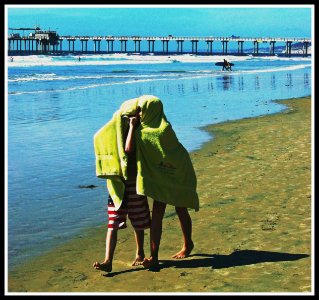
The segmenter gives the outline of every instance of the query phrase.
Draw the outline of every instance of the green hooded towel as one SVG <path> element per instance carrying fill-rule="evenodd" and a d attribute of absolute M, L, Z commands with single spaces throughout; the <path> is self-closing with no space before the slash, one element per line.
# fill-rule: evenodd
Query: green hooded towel
<path fill-rule="evenodd" d="M 149 95 L 145 95 L 140 97 L 124 102 L 119 110 L 114 115 L 111 121 L 97 132 L 94 137 L 94 142 L 96 157 L 97 176 L 107 179 L 107 187 L 117 209 L 120 205 L 124 194 L 124 185 L 122 178 L 127 179 L 126 168 L 126 156 L 124 151 L 124 147 L 122 134 L 123 130 L 123 115 L 130 115 L 136 112 L 137 107 L 141 107 L 141 124 L 135 131 L 135 138 L 137 161 L 137 194 L 148 196 L 155 200 L 180 207 L 185 207 L 199 210 L 199 201 L 196 189 L 197 182 L 195 172 L 188 152 L 178 140 L 174 131 L 171 125 L 167 120 L 163 110 L 163 106 L 161 100 L 155 96 Z"/>
<path fill-rule="evenodd" d="M 128 120 L 124 117 L 135 114 L 137 108 L 138 98 L 124 101 L 119 110 L 114 113 L 112 119 L 94 134 L 94 146 L 96 161 L 96 175 L 100 178 L 106 179 L 107 187 L 114 204 L 117 211 L 121 205 L 124 196 L 125 186 L 123 180 L 127 180 L 127 156 L 124 150 L 124 139 L 123 134 L 128 126 Z"/>

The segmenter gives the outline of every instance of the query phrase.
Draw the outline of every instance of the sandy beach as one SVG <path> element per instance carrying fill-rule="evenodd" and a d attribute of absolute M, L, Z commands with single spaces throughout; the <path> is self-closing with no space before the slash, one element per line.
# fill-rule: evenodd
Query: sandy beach
<path fill-rule="evenodd" d="M 300 292 L 310 293 L 311 289 L 311 116 L 311 97 L 278 101 L 289 107 L 281 113 L 208 126 L 204 129 L 213 134 L 214 139 L 204 144 L 202 148 L 190 154 L 197 174 L 200 208 L 198 212 L 190 211 L 193 222 L 193 238 L 195 247 L 190 257 L 183 260 L 175 260 L 170 257 L 181 248 L 182 238 L 178 219 L 173 208 L 168 206 L 165 215 L 160 253 L 160 269 L 155 272 L 131 265 L 135 255 L 135 243 L 132 227 L 128 221 L 128 228 L 119 232 L 112 273 L 108 274 L 94 269 L 92 265 L 94 261 L 102 261 L 104 253 L 106 224 L 91 229 L 80 237 L 46 254 L 20 266 L 8 274 L 8 291 L 20 293 L 33 292 L 120 293 L 131 292 L 154 293 L 201 293 Z M 145 233 L 145 252 L 149 254 L 149 231 Z"/>

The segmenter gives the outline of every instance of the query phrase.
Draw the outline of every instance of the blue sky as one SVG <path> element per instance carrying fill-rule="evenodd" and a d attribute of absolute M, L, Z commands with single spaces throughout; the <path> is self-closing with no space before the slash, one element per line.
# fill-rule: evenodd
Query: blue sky
<path fill-rule="evenodd" d="M 88 6 L 51 6 L 45 5 L 41 6 L 20 5 L 16 6 L 7 6 L 7 27 L 33 27 L 36 23 L 44 30 L 56 30 L 59 35 L 132 35 L 149 36 L 153 35 L 164 36 L 171 34 L 177 36 L 225 36 L 236 35 L 244 37 L 300 37 L 311 38 L 312 10 L 314 6 L 292 6 L 263 6 L 259 5 L 253 6 L 242 5 L 232 6 L 228 5 L 224 7 L 211 5 L 201 6 L 164 6 L 156 7 L 145 6 L 141 7 L 133 6 L 128 7 Z"/>

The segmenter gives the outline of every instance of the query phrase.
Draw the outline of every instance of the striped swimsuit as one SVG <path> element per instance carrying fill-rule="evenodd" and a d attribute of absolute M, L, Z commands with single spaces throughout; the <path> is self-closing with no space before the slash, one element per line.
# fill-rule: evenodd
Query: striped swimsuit
<path fill-rule="evenodd" d="M 142 230 L 146 229 L 150 227 L 150 212 L 148 204 L 147 197 L 143 195 L 136 195 L 136 180 L 127 180 L 125 183 L 125 192 L 123 201 L 121 207 L 116 211 L 112 200 L 109 195 L 108 202 L 108 229 L 112 230 L 117 229 L 121 229 L 126 228 L 126 215 L 130 220 L 132 225 L 135 230 Z"/>

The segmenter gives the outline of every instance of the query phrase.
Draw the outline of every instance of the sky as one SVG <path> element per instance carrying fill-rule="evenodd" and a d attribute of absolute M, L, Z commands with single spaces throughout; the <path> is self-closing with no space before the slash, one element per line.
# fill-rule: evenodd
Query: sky
<path fill-rule="evenodd" d="M 140 6 L 114 6 L 98 5 L 86 6 L 48 5 L 6 5 L 7 28 L 32 27 L 38 25 L 44 30 L 54 30 L 60 35 L 111 35 L 166 36 L 170 34 L 174 36 L 193 36 L 197 37 L 214 36 L 226 37 L 233 35 L 244 37 L 279 37 L 312 38 L 312 21 L 314 5 L 274 5 L 270 6 L 254 5 L 221 6 L 213 5 L 196 5 L 171 6 L 167 5 L 151 6 L 144 5 Z M 9 29 L 8 34 L 13 33 Z"/>

